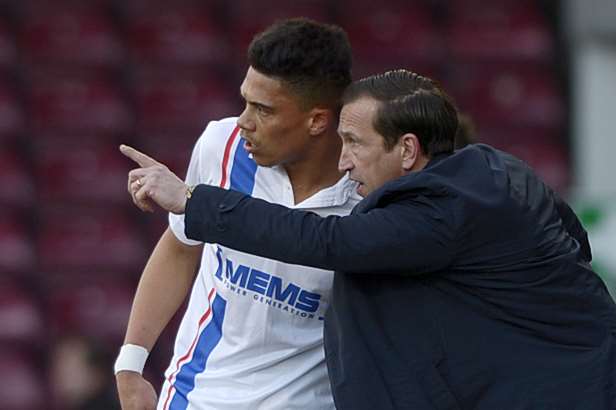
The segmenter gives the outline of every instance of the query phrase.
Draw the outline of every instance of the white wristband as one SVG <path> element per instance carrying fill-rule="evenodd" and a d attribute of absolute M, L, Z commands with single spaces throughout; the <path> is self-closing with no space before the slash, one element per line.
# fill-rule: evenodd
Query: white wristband
<path fill-rule="evenodd" d="M 122 371 L 133 371 L 142 374 L 149 352 L 144 347 L 132 344 L 124 344 L 121 348 L 114 366 L 114 375 Z"/>

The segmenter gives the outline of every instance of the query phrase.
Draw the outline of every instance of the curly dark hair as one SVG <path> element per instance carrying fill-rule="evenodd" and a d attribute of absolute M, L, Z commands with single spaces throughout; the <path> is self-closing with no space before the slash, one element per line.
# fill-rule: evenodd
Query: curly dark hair
<path fill-rule="evenodd" d="M 455 138 L 458 125 L 458 113 L 453 101 L 439 85 L 436 81 L 408 70 L 401 69 L 367 77 L 356 81 L 347 88 L 343 97 L 344 105 L 364 97 L 372 98 L 380 103 L 373 122 L 373 127 L 384 139 L 385 148 L 391 150 L 396 144 L 401 136 L 407 133 L 412 133 L 416 135 L 423 151 L 429 157 L 442 153 L 449 153 L 453 151 Z"/>
<path fill-rule="evenodd" d="M 351 82 L 351 71 L 352 61 L 351 48 L 346 34 L 343 29 L 337 26 L 319 23 L 305 18 L 295 18 L 279 21 L 254 37 L 248 49 L 248 62 L 252 68 L 263 74 L 279 79 L 289 85 L 290 89 L 298 95 L 302 104 L 307 108 L 317 105 L 325 105 L 329 107 L 339 107 L 342 93 Z"/>

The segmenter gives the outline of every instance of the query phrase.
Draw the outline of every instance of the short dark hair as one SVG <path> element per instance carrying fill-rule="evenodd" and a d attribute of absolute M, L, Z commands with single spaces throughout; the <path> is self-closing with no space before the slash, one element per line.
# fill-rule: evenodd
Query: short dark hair
<path fill-rule="evenodd" d="M 461 149 L 470 144 L 475 143 L 477 133 L 475 124 L 469 115 L 461 113 L 459 113 L 458 118 L 459 122 L 455 140 L 455 149 Z"/>
<path fill-rule="evenodd" d="M 320 104 L 340 108 L 342 92 L 351 82 L 352 53 L 348 38 L 343 29 L 337 26 L 319 23 L 305 18 L 295 18 L 279 21 L 254 37 L 248 49 L 248 63 L 258 72 L 284 81 L 300 98 L 303 105 L 308 108 Z"/>
<path fill-rule="evenodd" d="M 380 103 L 373 124 L 374 128 L 384 139 L 385 148 L 390 151 L 396 144 L 401 136 L 407 133 L 412 133 L 416 135 L 425 155 L 431 157 L 437 154 L 453 152 L 456 132 L 458 125 L 457 111 L 452 100 L 440 87 L 434 80 L 404 69 L 400 69 L 366 77 L 355 82 L 348 87 L 343 96 L 343 103 L 347 104 L 365 96 L 375 99 Z"/>

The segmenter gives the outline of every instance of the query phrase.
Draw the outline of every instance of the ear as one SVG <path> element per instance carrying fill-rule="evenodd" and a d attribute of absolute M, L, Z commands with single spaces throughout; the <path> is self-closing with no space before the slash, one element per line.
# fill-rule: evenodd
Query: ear
<path fill-rule="evenodd" d="M 401 150 L 401 161 L 402 167 L 405 172 L 409 172 L 415 169 L 419 162 L 419 158 L 421 154 L 421 148 L 418 139 L 416 135 L 411 133 L 407 133 L 400 137 L 399 144 L 399 148 L 397 148 Z"/>
<path fill-rule="evenodd" d="M 311 114 L 309 118 L 309 131 L 311 136 L 315 136 L 320 135 L 327 131 L 331 124 L 332 117 L 332 113 L 330 109 L 320 108 L 316 107 L 311 110 Z"/>

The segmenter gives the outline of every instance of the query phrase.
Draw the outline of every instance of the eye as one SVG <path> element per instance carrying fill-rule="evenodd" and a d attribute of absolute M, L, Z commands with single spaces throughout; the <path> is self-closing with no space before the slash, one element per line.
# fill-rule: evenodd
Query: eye
<path fill-rule="evenodd" d="M 258 115 L 261 116 L 266 116 L 270 114 L 271 114 L 271 110 L 269 108 L 259 104 L 255 104 L 255 109 Z"/>

